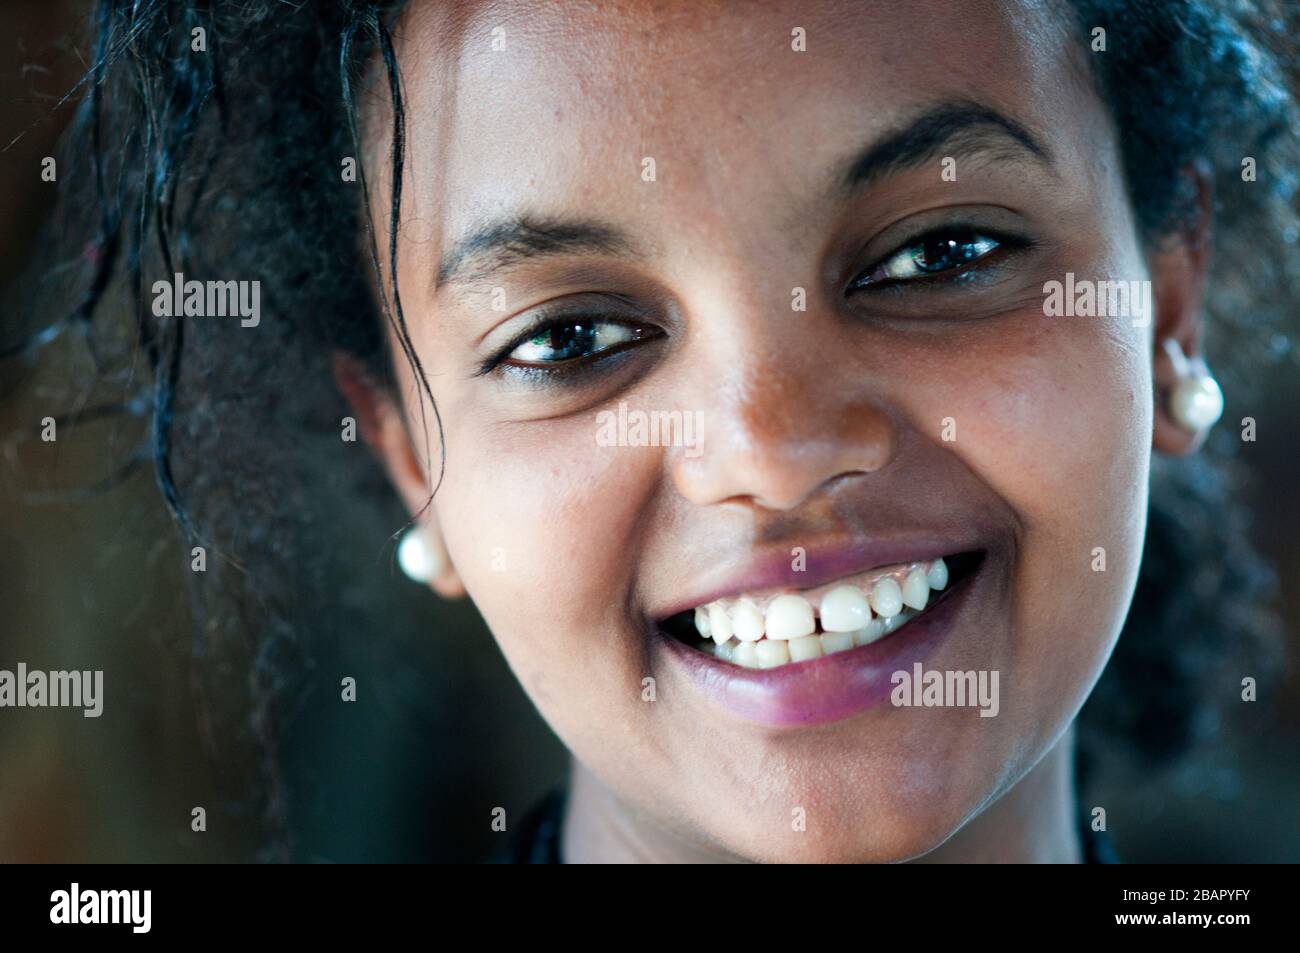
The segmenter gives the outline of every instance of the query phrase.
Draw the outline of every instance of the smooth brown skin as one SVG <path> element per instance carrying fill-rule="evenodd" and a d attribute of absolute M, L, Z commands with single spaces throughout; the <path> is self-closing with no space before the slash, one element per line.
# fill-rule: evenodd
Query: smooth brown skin
<path fill-rule="evenodd" d="M 1203 233 L 1148 256 L 1138 244 L 1111 119 L 1084 72 L 1086 51 L 1051 4 L 907 2 L 764 5 L 634 3 L 556 5 L 413 3 L 396 29 L 409 135 L 398 276 L 407 321 L 445 427 L 446 475 L 430 508 L 426 450 L 438 465 L 437 430 L 399 351 L 400 408 L 346 360 L 337 374 L 398 491 L 451 562 L 433 586 L 446 597 L 469 591 L 530 697 L 576 758 L 563 846 L 568 860 L 1078 860 L 1070 763 L 1071 724 L 1109 657 L 1130 602 L 1143 540 L 1150 451 L 1190 452 L 1198 441 L 1165 418 L 1159 395 L 1175 378 L 1155 340 L 1173 335 L 1194 355 L 1205 264 Z M 851 508 L 938 513 L 941 526 L 993 520 L 1014 551 L 1003 566 L 998 611 L 949 639 L 926 668 L 995 669 L 1001 673 L 1001 714 L 982 720 L 969 710 L 880 708 L 815 729 L 761 729 L 710 705 L 648 646 L 645 618 L 754 555 L 817 543 L 848 531 L 835 515 Z M 667 337 L 638 345 L 577 387 L 545 389 L 474 372 L 478 362 L 511 340 L 537 305 L 578 295 L 626 295 Z M 943 181 L 938 157 L 846 198 L 826 191 L 832 169 L 923 107 L 949 99 L 973 100 L 1016 119 L 1048 148 L 1051 166 L 1010 148 L 956 156 L 957 181 Z M 993 281 L 938 290 L 847 298 L 847 282 L 957 207 L 974 224 L 1009 227 L 1037 244 L 999 259 Z M 441 255 L 487 216 L 526 213 L 604 221 L 632 235 L 644 255 L 574 254 L 523 263 L 470 285 L 435 282 Z M 1155 327 L 1135 328 L 1129 318 L 1044 318 L 1044 282 L 1079 277 L 1154 280 Z M 705 452 L 692 460 L 679 448 L 598 448 L 595 413 L 623 400 L 633 408 L 705 410 Z M 387 133 L 380 119 L 370 129 L 373 212 L 386 229 Z M 793 287 L 808 288 L 807 311 L 791 311 Z M 807 52 L 791 51 L 792 28 L 807 30 Z M 657 701 L 642 701 L 642 678 L 656 676 Z M 656 158 L 656 182 L 642 181 L 642 157 Z M 941 420 L 956 420 L 957 441 L 941 441 Z M 1093 547 L 1106 548 L 1106 571 L 1093 572 Z M 792 831 L 792 808 L 806 810 L 806 831 Z M 504 288 L 506 311 L 492 310 L 492 288 Z M 505 50 L 492 50 L 493 27 L 504 27 Z"/>

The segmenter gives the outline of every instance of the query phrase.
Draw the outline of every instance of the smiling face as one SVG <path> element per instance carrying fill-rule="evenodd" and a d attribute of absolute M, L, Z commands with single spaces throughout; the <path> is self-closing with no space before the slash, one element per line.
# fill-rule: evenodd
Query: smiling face
<path fill-rule="evenodd" d="M 929 852 L 1028 773 L 1066 731 L 1102 669 L 1126 614 L 1140 555 L 1153 422 L 1151 329 L 1124 317 L 1044 317 L 1045 282 L 1151 278 L 1134 231 L 1114 130 L 1086 75 L 1086 55 L 1053 5 L 893 3 L 737 7 L 619 3 L 598 15 L 589 7 L 411 4 L 395 32 L 409 134 L 398 275 L 405 314 L 445 429 L 446 473 L 427 518 L 522 684 L 552 728 L 627 813 L 701 848 L 752 859 L 900 860 Z M 997 715 L 966 707 L 898 707 L 890 701 L 893 671 L 998 672 Z M 398 350 L 412 449 L 383 444 L 386 463 L 414 512 L 424 503 L 425 420 Z M 910 590 L 926 610 L 894 632 L 863 634 L 874 618 L 907 619 L 880 580 L 890 575 L 903 596 L 914 567 L 935 586 Z M 693 609 L 711 635 L 731 623 L 758 641 L 702 652 Z M 676 411 L 698 429 L 658 447 L 653 415 Z M 1190 309 L 1159 297 L 1157 323 Z M 379 178 L 375 216 L 386 218 L 387 182 Z M 941 556 L 953 578 L 927 576 Z"/>

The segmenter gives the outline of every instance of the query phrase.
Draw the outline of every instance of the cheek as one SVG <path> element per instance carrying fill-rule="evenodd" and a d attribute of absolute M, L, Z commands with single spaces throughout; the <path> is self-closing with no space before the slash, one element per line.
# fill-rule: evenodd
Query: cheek
<path fill-rule="evenodd" d="M 953 449 L 1035 527 L 1095 528 L 1096 545 L 1106 545 L 1105 525 L 1131 526 L 1135 505 L 1144 501 L 1151 432 L 1149 368 L 1140 336 L 1121 338 L 1105 332 L 1094 319 L 1074 318 L 1051 325 L 1038 315 L 962 351 L 962 363 L 981 370 L 948 377 L 952 383 L 938 390 L 958 424 Z"/>
<path fill-rule="evenodd" d="M 1052 323 L 1036 315 L 1019 318 L 1002 333 L 982 336 L 959 351 L 965 373 L 952 372 L 930 391 L 928 412 L 956 418 L 957 435 L 950 448 L 1015 511 L 1019 522 L 1018 549 L 1012 584 L 1015 658 L 1007 662 L 1036 682 L 1037 705 L 1080 704 L 1104 665 L 1128 609 L 1143 545 L 1151 438 L 1150 370 L 1143 332 L 1092 318 L 1065 318 Z"/>
<path fill-rule="evenodd" d="M 552 424 L 490 425 L 477 434 L 468 428 L 448 433 L 448 469 L 435 506 L 453 563 L 516 673 L 542 708 L 555 702 L 541 696 L 543 672 L 547 683 L 575 682 L 565 688 L 582 688 L 562 696 L 591 705 L 590 671 L 601 670 L 601 682 L 624 698 L 633 698 L 643 672 L 639 634 L 626 632 L 627 605 L 620 594 L 630 592 L 638 563 L 637 523 L 662 463 L 655 448 L 637 452 L 597 446 L 595 413 Z"/>

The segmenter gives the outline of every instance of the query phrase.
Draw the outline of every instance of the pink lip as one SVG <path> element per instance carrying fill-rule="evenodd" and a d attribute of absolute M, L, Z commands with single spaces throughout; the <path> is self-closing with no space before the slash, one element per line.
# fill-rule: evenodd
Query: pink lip
<path fill-rule="evenodd" d="M 810 589 L 838 579 L 880 567 L 912 562 L 927 562 L 944 556 L 984 548 L 979 541 L 937 537 L 896 541 L 880 540 L 821 548 L 807 547 L 804 569 L 794 569 L 794 556 L 788 551 L 771 555 L 752 564 L 747 571 L 730 577 L 723 583 L 708 587 L 654 613 L 653 618 L 660 622 L 676 614 L 719 599 L 749 592 L 780 588 Z"/>
<path fill-rule="evenodd" d="M 766 670 L 747 669 L 721 660 L 688 646 L 660 630 L 657 641 L 683 668 L 688 678 L 712 701 L 742 718 L 768 727 L 798 727 L 822 724 L 846 718 L 881 704 L 892 693 L 894 672 L 911 670 L 913 665 L 928 658 L 957 626 L 958 618 L 989 569 L 987 559 L 977 572 L 962 580 L 931 608 L 894 633 L 870 645 L 808 661 Z"/>

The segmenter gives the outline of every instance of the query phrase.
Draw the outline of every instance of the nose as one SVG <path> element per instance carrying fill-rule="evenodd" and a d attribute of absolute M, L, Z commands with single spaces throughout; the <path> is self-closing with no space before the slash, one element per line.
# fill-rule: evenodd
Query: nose
<path fill-rule="evenodd" d="M 729 359 L 733 372 L 703 403 L 701 451 L 693 457 L 680 455 L 673 462 L 673 482 L 682 496 L 697 506 L 738 501 L 774 510 L 792 510 L 841 477 L 877 472 L 894 456 L 898 431 L 881 401 L 858 381 L 846 380 L 844 354 L 829 356 L 827 361 L 784 359 L 779 350 L 769 359 L 744 360 L 737 374 L 734 353 Z"/>

